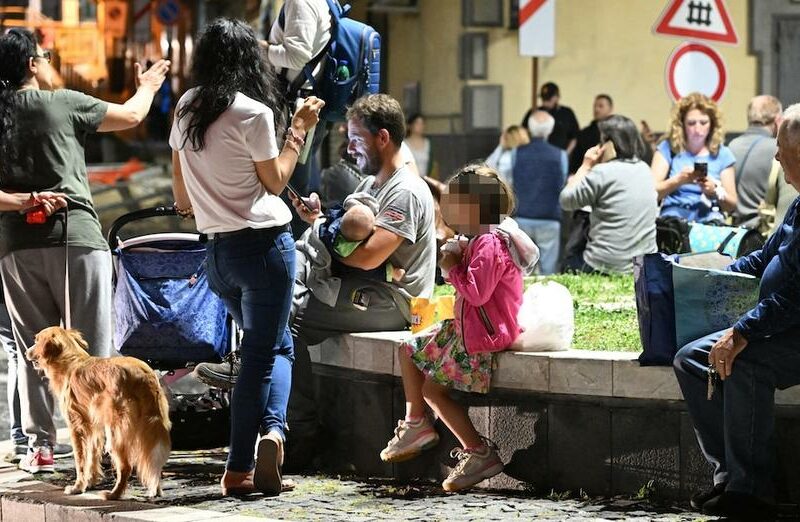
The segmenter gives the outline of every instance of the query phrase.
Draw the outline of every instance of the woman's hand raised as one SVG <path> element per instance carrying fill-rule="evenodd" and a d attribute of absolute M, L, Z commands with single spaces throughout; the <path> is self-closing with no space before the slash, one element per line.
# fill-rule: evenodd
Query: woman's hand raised
<path fill-rule="evenodd" d="M 320 111 L 325 104 L 324 101 L 314 96 L 309 96 L 297 110 L 292 118 L 291 125 L 295 130 L 301 131 L 305 134 L 318 123 Z"/>
<path fill-rule="evenodd" d="M 144 72 L 140 63 L 134 63 L 134 76 L 137 89 L 143 87 L 151 89 L 153 92 L 157 92 L 161 86 L 169 70 L 171 62 L 167 60 L 161 59 Z"/>

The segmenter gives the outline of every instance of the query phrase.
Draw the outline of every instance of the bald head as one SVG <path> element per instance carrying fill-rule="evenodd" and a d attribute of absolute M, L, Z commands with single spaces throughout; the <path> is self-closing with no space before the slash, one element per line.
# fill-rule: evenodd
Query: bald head
<path fill-rule="evenodd" d="M 753 98 L 750 102 L 748 106 L 747 116 L 749 125 L 754 126 L 768 126 L 774 124 L 781 114 L 782 108 L 782 104 L 776 97 L 769 95 L 760 95 Z"/>
<path fill-rule="evenodd" d="M 528 128 L 532 138 L 538 138 L 547 139 L 552 132 L 555 122 L 554 118 L 547 111 L 535 110 L 528 119 Z"/>
<path fill-rule="evenodd" d="M 347 241 L 362 241 L 371 235 L 375 226 L 375 216 L 368 206 L 361 204 L 356 204 L 346 211 L 342 219 L 341 226 L 341 233 Z"/>

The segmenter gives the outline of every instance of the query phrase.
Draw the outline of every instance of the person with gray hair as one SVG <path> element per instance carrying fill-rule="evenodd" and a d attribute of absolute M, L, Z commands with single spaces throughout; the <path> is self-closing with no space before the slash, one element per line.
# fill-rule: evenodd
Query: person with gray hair
<path fill-rule="evenodd" d="M 588 206 L 592 208 L 587 244 L 584 252 L 566 261 L 567 270 L 576 272 L 629 273 L 633 271 L 633 257 L 656 252 L 656 219 L 658 212 L 655 184 L 648 167 L 641 159 L 645 148 L 635 123 L 622 115 L 613 115 L 599 123 L 600 143 L 587 150 L 581 165 L 575 175 L 570 177 L 559 198 L 563 210 L 576 210 Z"/>
<path fill-rule="evenodd" d="M 753 98 L 747 107 L 748 128 L 744 133 L 730 142 L 729 147 L 737 160 L 735 168 L 736 189 L 738 198 L 736 209 L 733 213 L 734 223 L 742 226 L 753 227 L 757 225 L 759 218 L 758 209 L 760 203 L 764 200 L 776 147 L 775 137 L 780 123 L 782 107 L 778 99 L 770 95 L 761 95 Z"/>
<path fill-rule="evenodd" d="M 775 414 L 774 391 L 800 384 L 800 351 L 796 345 L 800 333 L 800 196 L 791 205 L 781 225 L 760 250 L 739 259 L 728 267 L 729 271 L 760 277 L 759 302 L 731 327 L 687 344 L 675 356 L 674 367 L 703 455 L 713 467 L 713 488 L 692 497 L 691 505 L 709 515 L 755 520 L 769 519 L 775 506 L 773 479 L 775 464 L 774 426 Z M 777 137 L 777 159 L 783 167 L 786 181 L 796 189 L 800 189 L 800 104 L 794 104 L 784 113 Z"/>
<path fill-rule="evenodd" d="M 532 112 L 526 122 L 532 137 L 531 142 L 516 149 L 512 161 L 512 172 L 514 192 L 518 202 L 516 219 L 520 227 L 540 248 L 540 272 L 545 275 L 556 273 L 560 250 L 561 210 L 558 199 L 567 175 L 568 161 L 566 152 L 548 143 L 547 140 L 554 127 L 555 120 L 547 111 L 537 110 Z"/>
<path fill-rule="evenodd" d="M 547 140 L 553 131 L 555 123 L 555 119 L 548 113 L 542 110 L 537 110 L 528 118 L 527 125 L 531 138 L 539 138 Z"/>

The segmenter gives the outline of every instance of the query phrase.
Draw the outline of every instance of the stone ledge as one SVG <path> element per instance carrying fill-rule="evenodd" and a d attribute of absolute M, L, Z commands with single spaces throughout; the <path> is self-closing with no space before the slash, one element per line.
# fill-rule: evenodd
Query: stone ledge
<path fill-rule="evenodd" d="M 493 376 L 493 387 L 513 390 L 639 399 L 682 400 L 682 395 L 671 367 L 639 366 L 638 352 L 571 350 L 558 352 L 500 352 L 497 358 L 497 368 Z M 412 337 L 409 331 L 354 333 L 331 338 L 318 345 L 308 347 L 312 362 L 324 365 L 389 375 L 400 376 L 397 348 Z M 776 405 L 800 405 L 800 386 L 776 392 Z"/>

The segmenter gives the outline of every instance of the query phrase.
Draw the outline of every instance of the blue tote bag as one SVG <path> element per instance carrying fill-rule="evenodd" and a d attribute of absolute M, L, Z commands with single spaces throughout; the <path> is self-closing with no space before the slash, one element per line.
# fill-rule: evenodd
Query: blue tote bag
<path fill-rule="evenodd" d="M 672 260 L 675 256 L 662 253 L 657 253 L 635 257 L 634 262 L 634 281 L 639 329 L 643 351 L 639 358 L 640 364 L 644 366 L 663 365 L 671 365 L 676 349 L 674 295 L 672 276 Z"/>
<path fill-rule="evenodd" d="M 678 349 L 689 342 L 714 332 L 731 326 L 746 312 L 755 306 L 758 300 L 758 278 L 719 269 L 733 260 L 717 253 L 690 255 L 669 255 L 657 253 L 639 257 L 634 260 L 634 278 L 640 335 L 643 351 L 639 358 L 640 364 L 644 366 L 657 365 L 670 366 Z"/>

